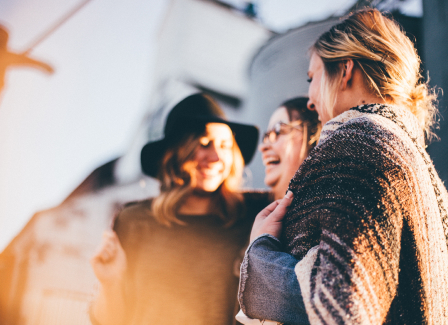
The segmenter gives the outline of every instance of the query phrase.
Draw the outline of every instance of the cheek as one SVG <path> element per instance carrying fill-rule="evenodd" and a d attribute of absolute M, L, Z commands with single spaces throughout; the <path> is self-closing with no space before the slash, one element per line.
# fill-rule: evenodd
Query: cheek
<path fill-rule="evenodd" d="M 272 149 L 281 159 L 282 162 L 283 160 L 285 153 L 288 149 L 288 145 L 289 141 L 286 139 L 286 135 L 281 135 L 275 143 L 271 144 Z"/>
<path fill-rule="evenodd" d="M 203 158 L 205 154 L 204 149 L 202 148 L 198 148 L 194 154 L 193 159 L 192 157 L 192 161 L 196 162 L 197 163 L 204 159 Z"/>
<path fill-rule="evenodd" d="M 302 144 L 303 144 L 301 139 L 296 140 L 292 139 L 289 143 L 288 147 L 285 151 L 285 160 L 286 164 L 285 168 L 292 171 L 296 171 L 302 162 L 303 158 L 301 154 L 302 148 Z"/>
<path fill-rule="evenodd" d="M 317 81 L 313 80 L 311 84 L 310 83 L 309 93 L 309 97 L 310 97 L 315 101 L 319 99 L 319 90 L 317 86 Z"/>
<path fill-rule="evenodd" d="M 231 152 L 227 153 L 225 153 L 223 159 L 222 159 L 224 166 L 224 170 L 227 176 L 231 169 L 233 162 L 233 153 Z"/>
<path fill-rule="evenodd" d="M 314 80 L 313 80 L 309 83 L 308 92 L 309 97 L 312 97 L 314 90 Z"/>

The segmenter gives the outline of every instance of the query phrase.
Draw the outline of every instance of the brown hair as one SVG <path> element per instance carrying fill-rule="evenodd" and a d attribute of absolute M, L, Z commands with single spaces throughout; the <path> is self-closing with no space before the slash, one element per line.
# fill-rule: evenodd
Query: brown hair
<path fill-rule="evenodd" d="M 284 107 L 288 114 L 289 119 L 291 122 L 299 120 L 303 122 L 303 138 L 307 140 L 302 142 L 301 155 L 302 157 L 306 157 L 311 150 L 315 147 L 319 139 L 320 133 L 322 127 L 320 122 L 318 119 L 318 115 L 316 111 L 312 111 L 307 108 L 308 97 L 297 97 L 288 100 L 282 103 L 279 107 Z"/>
<path fill-rule="evenodd" d="M 310 50 L 316 54 L 323 60 L 325 73 L 322 79 L 322 85 L 321 89 L 326 109 L 330 110 L 330 115 L 336 99 L 336 89 L 342 77 L 344 60 L 352 59 L 357 67 L 363 72 L 366 83 L 373 92 L 390 103 L 407 107 L 418 119 L 422 128 L 430 139 L 432 135 L 430 130 L 433 125 L 437 113 L 435 92 L 424 82 L 420 70 L 420 59 L 413 44 L 394 20 L 386 17 L 376 9 L 365 9 L 353 13 L 340 23 L 334 26 L 328 31 L 321 35 Z"/>
<path fill-rule="evenodd" d="M 160 195 L 153 199 L 151 209 L 151 213 L 158 222 L 167 226 L 170 226 L 172 222 L 180 224 L 184 223 L 177 218 L 178 211 L 188 196 L 192 194 L 193 190 L 191 184 L 190 175 L 185 168 L 186 164 L 192 160 L 197 147 L 200 145 L 199 141 L 200 135 L 190 134 L 177 144 L 172 147 L 167 149 L 161 163 L 162 168 L 160 168 L 158 178 L 161 182 Z M 241 182 L 244 165 L 244 161 L 239 148 L 234 138 L 232 150 L 233 154 L 233 161 L 229 175 L 224 181 L 216 192 L 213 202 L 210 207 L 211 212 L 218 214 L 226 223 L 226 226 L 233 224 L 235 220 L 239 218 L 243 212 L 242 195 L 237 192 Z"/>

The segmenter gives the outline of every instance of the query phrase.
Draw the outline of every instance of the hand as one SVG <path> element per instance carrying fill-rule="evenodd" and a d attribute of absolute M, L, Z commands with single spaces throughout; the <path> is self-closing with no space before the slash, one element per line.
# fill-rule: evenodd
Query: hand
<path fill-rule="evenodd" d="M 252 229 L 250 237 L 250 243 L 259 236 L 266 233 L 278 238 L 280 237 L 282 226 L 282 222 L 283 218 L 286 213 L 288 208 L 292 201 L 293 197 L 293 193 L 290 191 L 288 191 L 284 198 L 274 201 L 260 212 L 255 219 Z"/>
<path fill-rule="evenodd" d="M 104 287 L 108 287 L 116 285 L 123 279 L 126 271 L 127 265 L 126 255 L 115 232 L 111 231 L 105 231 L 103 234 L 102 241 L 93 257 L 90 260 L 93 270 L 97 278 Z"/>

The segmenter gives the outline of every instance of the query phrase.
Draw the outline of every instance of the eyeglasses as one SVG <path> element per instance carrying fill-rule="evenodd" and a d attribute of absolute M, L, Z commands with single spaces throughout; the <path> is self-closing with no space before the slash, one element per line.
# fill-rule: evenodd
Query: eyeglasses
<path fill-rule="evenodd" d="M 301 131 L 303 130 L 302 125 L 303 125 L 301 121 L 296 121 L 289 124 L 288 124 L 281 122 L 276 123 L 271 130 L 267 131 L 263 136 L 262 141 L 264 144 L 268 144 L 268 143 L 272 144 L 276 142 L 278 140 L 278 136 L 283 134 L 287 134 L 291 133 L 294 129 Z"/>

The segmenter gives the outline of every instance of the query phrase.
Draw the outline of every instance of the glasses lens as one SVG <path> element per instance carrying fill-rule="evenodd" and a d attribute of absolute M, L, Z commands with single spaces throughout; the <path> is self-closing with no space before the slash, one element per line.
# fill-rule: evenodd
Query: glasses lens
<path fill-rule="evenodd" d="M 263 139 L 263 143 L 273 143 L 271 142 L 275 141 L 276 135 L 275 136 L 275 131 L 271 130 L 264 133 Z"/>
<path fill-rule="evenodd" d="M 273 128 L 265 133 L 263 139 L 263 143 L 275 143 L 277 140 L 277 138 L 280 133 L 281 128 L 281 124 L 279 123 L 278 123 L 274 125 Z"/>
<path fill-rule="evenodd" d="M 268 133 L 266 132 L 263 134 L 262 143 L 266 143 L 268 138 Z"/>
<path fill-rule="evenodd" d="M 263 143 L 271 143 L 271 144 L 276 142 L 280 134 L 287 134 L 291 132 L 295 129 L 301 131 L 302 131 L 302 124 L 301 122 L 296 124 L 296 123 L 287 124 L 285 123 L 279 122 L 274 125 L 272 129 L 266 132 L 263 137 Z"/>

